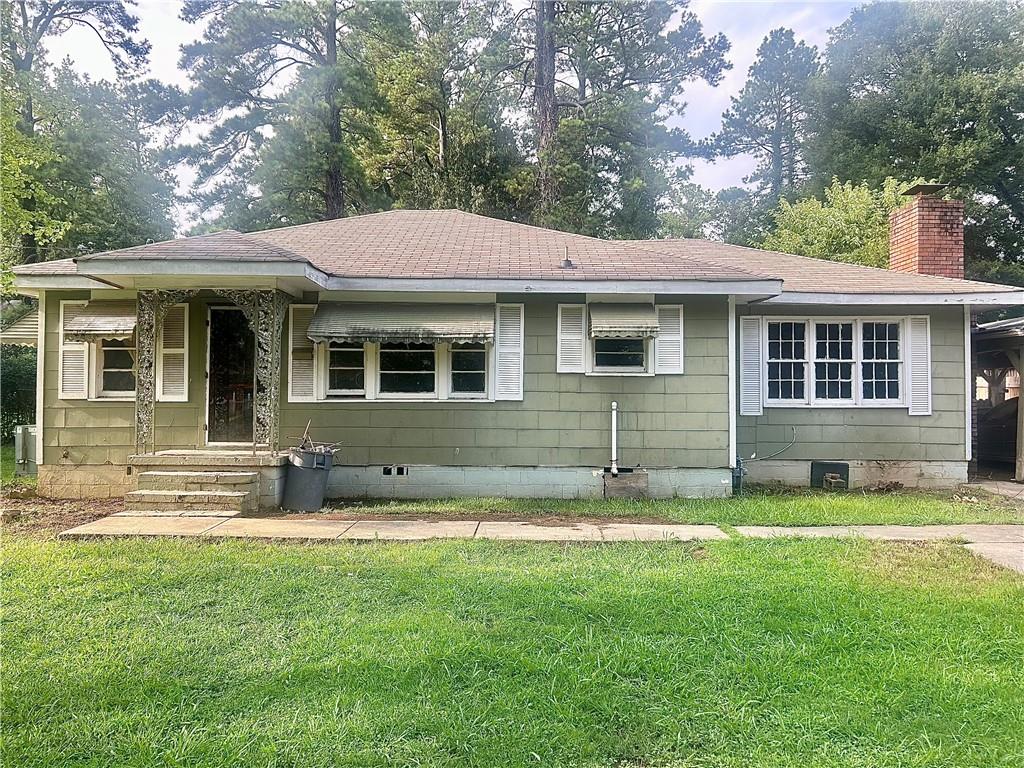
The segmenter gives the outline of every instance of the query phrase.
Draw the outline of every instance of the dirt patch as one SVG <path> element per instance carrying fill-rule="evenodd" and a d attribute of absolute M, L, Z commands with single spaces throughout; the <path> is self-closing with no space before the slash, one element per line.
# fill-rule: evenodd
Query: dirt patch
<path fill-rule="evenodd" d="M 112 499 L 51 499 L 33 496 L 22 496 L 16 493 L 5 494 L 0 499 L 5 518 L 2 529 L 5 534 L 26 535 L 43 538 L 50 538 L 65 530 L 124 510 L 124 500 L 120 498 Z"/>

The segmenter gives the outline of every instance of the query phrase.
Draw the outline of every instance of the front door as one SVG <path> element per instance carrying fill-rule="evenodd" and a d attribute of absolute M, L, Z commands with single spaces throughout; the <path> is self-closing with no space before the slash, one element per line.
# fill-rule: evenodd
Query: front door
<path fill-rule="evenodd" d="M 208 388 L 207 443 L 251 443 L 253 439 L 253 428 L 255 377 L 255 341 L 254 334 L 242 312 L 236 308 L 210 308 L 208 348 Z"/>

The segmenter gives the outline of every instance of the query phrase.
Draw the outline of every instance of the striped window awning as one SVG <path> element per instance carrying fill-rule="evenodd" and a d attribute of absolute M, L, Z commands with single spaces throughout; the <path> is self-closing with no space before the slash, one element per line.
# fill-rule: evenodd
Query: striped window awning
<path fill-rule="evenodd" d="M 400 342 L 411 343 L 444 341 L 457 343 L 494 341 L 494 306 L 489 304 L 427 304 L 341 303 L 325 302 L 318 305 L 308 329 L 308 338 L 320 342 Z"/>
<path fill-rule="evenodd" d="M 23 346 L 36 346 L 38 341 L 39 318 L 38 309 L 33 309 L 10 325 L 0 331 L 0 344 L 9 344 Z"/>
<path fill-rule="evenodd" d="M 659 326 L 654 305 L 643 303 L 593 303 L 589 305 L 590 323 L 590 337 L 595 338 L 652 338 L 658 335 Z"/>
<path fill-rule="evenodd" d="M 132 336 L 136 328 L 137 312 L 136 301 L 90 301 L 72 318 L 65 321 L 64 333 L 67 340 L 88 341 L 99 339 L 126 339 Z"/>

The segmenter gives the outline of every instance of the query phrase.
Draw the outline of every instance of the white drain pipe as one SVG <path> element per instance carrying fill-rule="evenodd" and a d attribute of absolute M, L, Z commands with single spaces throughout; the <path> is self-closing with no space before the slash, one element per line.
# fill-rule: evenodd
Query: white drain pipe
<path fill-rule="evenodd" d="M 610 466 L 612 476 L 617 476 L 618 472 L 617 439 L 617 418 L 618 406 L 616 401 L 611 402 L 611 457 Z"/>

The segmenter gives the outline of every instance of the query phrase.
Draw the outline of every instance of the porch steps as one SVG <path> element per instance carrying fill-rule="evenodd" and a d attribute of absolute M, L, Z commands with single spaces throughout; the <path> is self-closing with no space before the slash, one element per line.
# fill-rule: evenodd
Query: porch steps
<path fill-rule="evenodd" d="M 178 471 L 148 470 L 138 474 L 138 490 L 212 491 L 221 490 L 242 490 L 253 491 L 257 489 L 259 474 L 255 472 L 233 471 L 200 471 L 182 470 Z"/>
<path fill-rule="evenodd" d="M 128 492 L 125 496 L 126 512 L 157 512 L 164 511 L 178 515 L 192 516 L 197 513 L 208 515 L 218 513 L 222 516 L 233 516 L 257 509 L 257 500 L 251 489 L 240 490 L 138 490 Z"/>

